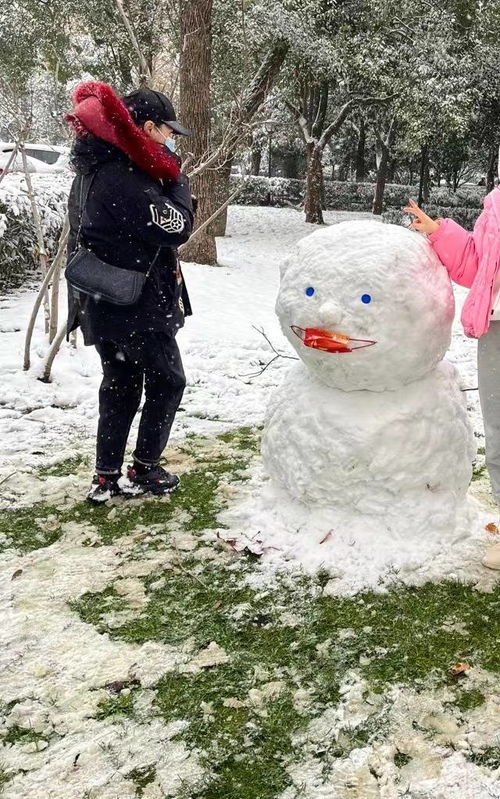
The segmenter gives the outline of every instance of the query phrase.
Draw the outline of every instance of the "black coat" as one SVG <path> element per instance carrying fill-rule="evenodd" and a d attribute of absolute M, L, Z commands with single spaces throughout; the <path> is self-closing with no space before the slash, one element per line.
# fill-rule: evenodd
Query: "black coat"
<path fill-rule="evenodd" d="M 71 188 L 68 205 L 70 225 L 68 259 L 75 252 L 81 219 L 80 243 L 110 265 L 147 273 L 153 263 L 140 299 L 134 306 L 120 307 L 78 293 L 68 286 L 68 332 L 81 325 L 86 345 L 105 340 L 120 341 L 135 332 L 160 331 L 174 335 L 184 323 L 184 317 L 192 312 L 180 268 L 176 248 L 188 239 L 192 229 L 193 211 L 190 188 L 186 176 L 164 183 L 151 177 L 132 163 L 119 149 L 90 135 L 75 142 L 72 161 L 77 173 Z M 81 215 L 81 204 L 86 205 Z"/>

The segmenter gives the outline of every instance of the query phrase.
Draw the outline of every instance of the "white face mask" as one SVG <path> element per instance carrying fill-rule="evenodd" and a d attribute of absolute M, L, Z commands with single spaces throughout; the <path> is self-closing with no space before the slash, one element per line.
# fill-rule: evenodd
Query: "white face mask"
<path fill-rule="evenodd" d="M 160 129 L 156 126 L 157 131 L 162 135 L 163 139 L 163 144 L 169 151 L 174 152 L 176 151 L 176 143 L 175 139 L 171 136 L 165 136 Z"/>

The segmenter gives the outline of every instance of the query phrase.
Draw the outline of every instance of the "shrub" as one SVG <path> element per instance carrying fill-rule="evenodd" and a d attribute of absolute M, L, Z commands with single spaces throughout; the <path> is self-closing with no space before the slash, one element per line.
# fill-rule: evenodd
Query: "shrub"
<path fill-rule="evenodd" d="M 231 192 L 243 184 L 241 192 L 236 199 L 236 204 L 249 205 L 268 205 L 280 207 L 289 205 L 298 206 L 303 203 L 305 185 L 304 180 L 281 178 L 231 176 Z M 324 200 L 327 209 L 334 210 L 371 212 L 375 188 L 374 183 L 359 183 L 324 180 Z M 463 215 L 467 209 L 480 210 L 484 196 L 484 190 L 479 187 L 464 187 L 454 193 L 448 188 L 432 189 L 430 207 L 462 209 L 458 214 L 461 219 L 466 219 L 468 223 L 474 217 L 473 213 Z M 418 187 L 395 184 L 387 184 L 385 192 L 384 201 L 386 210 L 401 209 L 407 202 L 410 197 L 417 199 Z"/>
<path fill-rule="evenodd" d="M 23 176 L 18 174 L 7 175 L 0 185 L 0 290 L 9 290 L 22 284 L 26 277 L 35 273 L 38 267 L 37 239 L 32 217 L 31 206 Z M 48 174 L 32 176 L 33 185 L 37 200 L 46 246 L 50 256 L 54 251 L 63 225 L 71 179 L 71 175 Z"/>

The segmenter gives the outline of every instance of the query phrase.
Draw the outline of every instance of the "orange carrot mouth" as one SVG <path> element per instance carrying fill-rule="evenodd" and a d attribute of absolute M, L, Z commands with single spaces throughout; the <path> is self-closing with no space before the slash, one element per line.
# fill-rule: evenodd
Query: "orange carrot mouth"
<path fill-rule="evenodd" d="M 311 328 L 303 328 L 296 326 L 291 326 L 292 331 L 303 341 L 304 345 L 310 348 L 332 353 L 344 353 L 374 345 L 377 342 L 370 340 L 355 339 L 338 332 L 321 329 Z"/>

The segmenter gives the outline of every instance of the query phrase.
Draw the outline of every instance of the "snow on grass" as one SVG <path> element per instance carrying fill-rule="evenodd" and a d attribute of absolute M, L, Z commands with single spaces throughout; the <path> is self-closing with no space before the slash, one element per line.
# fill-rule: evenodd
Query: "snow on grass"
<path fill-rule="evenodd" d="M 166 500 L 117 501 L 102 509 L 82 503 L 92 466 L 99 369 L 93 350 L 65 348 L 57 361 L 51 385 L 36 380 L 46 347 L 38 328 L 31 373 L 21 373 L 22 332 L 33 294 L 11 295 L 1 300 L 0 365 L 0 430 L 4 446 L 0 490 L 0 589 L 3 612 L 0 633 L 0 795 L 12 799 L 112 799 L 126 797 L 193 799 L 324 799 L 398 799 L 489 799 L 500 794 L 499 588 L 496 575 L 480 566 L 480 539 L 465 556 L 458 544 L 449 558 L 401 575 L 384 560 L 388 584 L 377 583 L 382 570 L 371 545 L 339 566 L 350 569 L 350 591 L 331 567 L 309 575 L 291 551 L 262 550 L 251 504 L 264 489 L 259 460 L 259 431 L 268 397 L 288 363 L 280 359 L 254 381 L 245 376 L 262 368 L 274 355 L 252 325 L 262 326 L 278 346 L 287 352 L 272 311 L 278 284 L 278 262 L 290 244 L 310 229 L 294 210 L 232 208 L 230 236 L 220 243 L 220 268 L 187 265 L 186 273 L 196 312 L 180 336 L 189 382 L 168 463 L 183 476 L 181 491 Z M 474 343 L 462 336 L 457 323 L 451 355 L 467 389 L 476 387 Z M 471 493 L 483 502 L 492 501 L 480 451 Z M 482 436 L 476 391 L 466 393 L 480 447 Z M 470 665 L 460 677 L 449 670 L 459 660 Z M 345 214 L 328 214 L 329 222 L 350 217 Z M 238 538 L 247 547 L 236 552 Z"/>
<path fill-rule="evenodd" d="M 215 534 L 221 511 L 239 499 L 258 460 L 258 434 L 245 427 L 213 438 L 189 437 L 171 457 L 184 465 L 184 489 L 167 500 L 116 501 L 111 507 L 93 508 L 80 503 L 76 488 L 66 475 L 32 474 L 31 500 L 44 494 L 43 484 L 61 485 L 55 506 L 38 501 L 20 521 L 17 510 L 4 511 L 3 520 L 12 532 L 0 577 L 3 602 L 0 761 L 4 796 L 49 799 L 121 796 L 258 799 L 334 796 L 452 798 L 467 783 L 473 792 L 460 795 L 487 799 L 498 787 L 500 741 L 497 737 L 500 702 L 498 586 L 482 592 L 453 581 L 340 597 L 330 596 L 328 573 L 311 576 L 287 570 L 255 588 L 250 578 L 260 561 L 251 551 L 235 553 L 229 529 Z M 29 531 L 37 530 L 46 510 L 57 537 L 28 547 Z M 470 664 L 463 676 L 453 678 L 449 669 L 459 660 Z"/>

